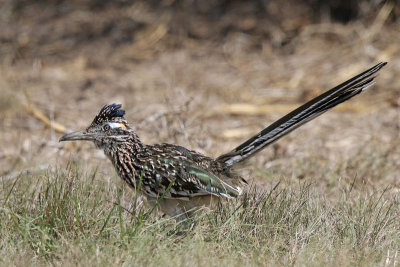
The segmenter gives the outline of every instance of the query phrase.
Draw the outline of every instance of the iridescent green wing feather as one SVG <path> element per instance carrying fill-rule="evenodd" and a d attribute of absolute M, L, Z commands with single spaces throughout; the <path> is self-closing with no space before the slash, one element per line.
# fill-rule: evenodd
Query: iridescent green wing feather
<path fill-rule="evenodd" d="M 163 186 L 158 189 L 165 190 L 171 183 L 170 192 L 165 193 L 165 197 L 185 197 L 199 195 L 206 195 L 210 194 L 229 198 L 236 197 L 241 194 L 241 190 L 226 183 L 210 170 L 208 170 L 204 167 L 197 164 L 191 160 L 185 157 L 179 156 L 172 157 L 164 155 L 158 155 L 158 164 L 154 166 L 156 174 L 157 172 L 160 180 L 159 184 Z"/>
<path fill-rule="evenodd" d="M 216 195 L 222 196 L 230 198 L 233 197 L 237 197 L 240 193 L 240 189 L 232 186 L 224 182 L 214 174 L 208 171 L 203 168 L 193 164 L 185 164 L 185 168 L 188 174 L 193 176 L 194 178 L 192 182 L 194 182 L 198 188 L 203 190 L 211 194 Z"/>

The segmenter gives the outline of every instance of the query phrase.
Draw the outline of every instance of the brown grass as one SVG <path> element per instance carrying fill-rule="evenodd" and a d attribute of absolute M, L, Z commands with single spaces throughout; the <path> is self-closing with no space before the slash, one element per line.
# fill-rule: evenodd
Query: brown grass
<path fill-rule="evenodd" d="M 398 203 L 400 159 L 400 83 L 398 77 L 400 65 L 400 38 L 397 6 L 389 3 L 372 8 L 361 17 L 346 24 L 316 21 L 306 6 L 282 9 L 268 6 L 271 16 L 255 16 L 251 5 L 246 4 L 216 17 L 210 13 L 196 12 L 185 6 L 163 5 L 152 6 L 140 1 L 122 6 L 90 7 L 90 0 L 54 8 L 40 2 L 14 1 L 6 1 L 0 8 L 0 128 L 0 172 L 3 182 L 0 197 L 1 240 L 0 263 L 4 265 L 59 264 L 83 265 L 136 263 L 142 265 L 165 263 L 184 265 L 226 265 L 261 264 L 332 265 L 397 264 L 399 247 Z M 254 196 L 226 206 L 219 212 L 202 215 L 195 230 L 187 236 L 166 235 L 174 226 L 172 222 L 153 215 L 139 223 L 139 217 L 118 210 L 123 207 L 132 211 L 133 193 L 120 182 L 106 158 L 90 144 L 59 144 L 54 121 L 71 130 L 85 128 L 102 105 L 113 102 L 123 103 L 128 118 L 146 143 L 168 142 L 179 144 L 214 157 L 227 151 L 298 105 L 373 65 L 379 61 L 390 61 L 377 78 L 374 86 L 353 100 L 297 130 L 251 160 L 245 176 L 260 191 L 272 192 L 273 198 Z M 28 92 L 31 105 L 52 123 L 48 125 L 27 111 L 24 91 Z M 79 161 L 77 173 L 67 171 L 67 162 Z M 249 209 L 234 210 L 241 203 L 249 203 Z M 271 189 L 279 182 L 277 192 Z M 96 175 L 88 175 L 96 168 Z"/>

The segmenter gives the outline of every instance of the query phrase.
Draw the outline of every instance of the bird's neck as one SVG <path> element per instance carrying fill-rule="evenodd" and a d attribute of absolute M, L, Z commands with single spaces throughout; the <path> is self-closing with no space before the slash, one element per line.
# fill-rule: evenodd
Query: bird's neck
<path fill-rule="evenodd" d="M 136 134 L 133 134 L 127 141 L 121 142 L 116 142 L 104 148 L 104 152 L 112 162 L 119 176 L 129 184 L 132 188 L 137 188 L 139 179 L 136 178 L 138 171 L 137 169 L 140 164 L 138 166 L 138 156 L 144 150 L 144 145 Z"/>
<path fill-rule="evenodd" d="M 117 157 L 121 156 L 123 154 L 127 155 L 128 157 L 132 157 L 137 154 L 137 153 L 143 149 L 144 145 L 136 133 L 132 132 L 129 136 L 129 137 L 122 141 L 118 140 L 113 141 L 108 144 L 103 146 L 103 148 L 104 152 L 114 164 L 117 159 Z"/>

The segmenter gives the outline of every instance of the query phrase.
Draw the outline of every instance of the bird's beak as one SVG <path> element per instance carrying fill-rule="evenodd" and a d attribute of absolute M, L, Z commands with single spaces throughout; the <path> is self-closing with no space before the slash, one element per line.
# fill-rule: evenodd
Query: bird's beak
<path fill-rule="evenodd" d="M 66 134 L 59 139 L 59 142 L 63 141 L 67 141 L 84 140 L 94 140 L 94 135 L 86 130 L 80 130 L 82 131 L 78 131 Z"/>

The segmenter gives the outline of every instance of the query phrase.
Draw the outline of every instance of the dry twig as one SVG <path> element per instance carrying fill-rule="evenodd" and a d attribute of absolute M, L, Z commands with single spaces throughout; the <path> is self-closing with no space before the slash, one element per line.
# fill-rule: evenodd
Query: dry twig
<path fill-rule="evenodd" d="M 33 116 L 44 123 L 47 127 L 54 129 L 56 132 L 61 133 L 66 133 L 66 127 L 56 122 L 52 121 L 48 118 L 37 108 L 34 105 L 30 98 L 29 94 L 24 89 L 24 93 L 26 98 L 26 103 L 23 105 L 28 114 L 32 115 Z"/>

